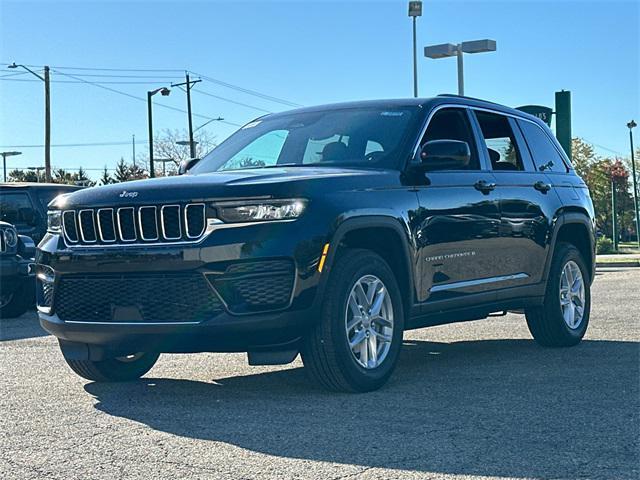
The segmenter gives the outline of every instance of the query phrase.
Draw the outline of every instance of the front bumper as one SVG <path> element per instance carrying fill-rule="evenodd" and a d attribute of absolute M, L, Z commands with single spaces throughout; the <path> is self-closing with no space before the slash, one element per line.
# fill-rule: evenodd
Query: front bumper
<path fill-rule="evenodd" d="M 224 351 L 247 351 L 274 348 L 296 342 L 316 319 L 320 275 L 317 269 L 324 238 L 311 229 L 305 239 L 291 232 L 292 224 L 254 226 L 217 232 L 201 244 L 188 246 L 146 247 L 129 246 L 121 248 L 68 249 L 58 235 L 47 235 L 40 244 L 36 260 L 39 267 L 44 265 L 54 271 L 49 304 L 38 306 L 41 325 L 65 344 L 81 345 L 98 356 L 105 352 L 125 354 L 138 351 L 179 352 Z M 179 290 L 163 288 L 160 297 L 171 298 L 167 305 L 174 309 L 169 312 L 162 308 L 149 308 L 148 295 L 132 294 L 129 287 L 112 287 L 123 279 L 134 278 L 131 288 L 150 284 L 150 278 L 154 279 L 154 293 L 157 297 L 158 277 L 165 279 L 169 288 L 173 278 L 187 275 L 198 277 L 210 287 L 221 307 L 217 311 L 215 305 L 202 316 L 202 311 L 191 308 L 194 298 L 202 298 L 202 290 L 196 295 L 190 287 Z M 272 282 L 276 271 L 247 272 L 246 266 L 255 263 L 273 264 L 286 261 L 292 266 L 290 287 L 285 302 L 273 302 L 269 285 L 281 292 L 290 286 L 287 282 Z M 86 287 L 64 296 L 64 306 L 59 303 L 59 295 L 65 282 Z M 177 304 L 184 305 L 184 312 L 197 312 L 199 316 L 184 319 Z M 90 299 L 104 299 L 105 295 L 112 299 L 94 307 Z M 101 285 L 106 285 L 120 294 L 106 295 Z M 242 287 L 237 287 L 229 278 L 242 280 Z M 261 300 L 269 304 L 261 308 Z M 42 292 L 39 278 L 38 292 Z"/>

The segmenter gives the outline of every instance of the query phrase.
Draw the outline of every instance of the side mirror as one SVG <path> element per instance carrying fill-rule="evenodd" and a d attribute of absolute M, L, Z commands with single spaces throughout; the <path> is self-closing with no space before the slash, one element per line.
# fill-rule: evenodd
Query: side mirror
<path fill-rule="evenodd" d="M 470 148 L 467 142 L 456 140 L 442 139 L 444 140 L 431 140 L 422 145 L 419 151 L 419 156 L 421 167 L 428 171 L 439 170 L 456 170 L 463 169 L 469 164 L 471 157 L 471 153 Z"/>
<path fill-rule="evenodd" d="M 192 158 L 190 159 L 181 161 L 180 166 L 179 164 L 178 175 L 182 175 L 188 172 L 191 168 L 197 164 L 200 160 L 199 158 Z"/>

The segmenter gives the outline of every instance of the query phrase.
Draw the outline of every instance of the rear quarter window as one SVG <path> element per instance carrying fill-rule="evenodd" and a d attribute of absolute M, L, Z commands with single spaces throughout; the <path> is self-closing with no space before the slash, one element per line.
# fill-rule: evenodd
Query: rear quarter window
<path fill-rule="evenodd" d="M 545 131 L 539 126 L 529 121 L 518 119 L 518 124 L 524 136 L 528 147 L 537 170 L 544 166 L 543 170 L 549 172 L 567 172 L 568 168 L 563 157 Z"/>

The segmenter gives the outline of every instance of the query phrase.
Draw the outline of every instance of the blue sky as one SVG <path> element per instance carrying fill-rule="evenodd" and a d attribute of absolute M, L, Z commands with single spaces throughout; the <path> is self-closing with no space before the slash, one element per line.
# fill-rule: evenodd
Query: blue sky
<path fill-rule="evenodd" d="M 179 80 L 185 68 L 228 83 L 302 105 L 361 99 L 406 97 L 412 95 L 411 30 L 406 1 L 367 2 L 293 1 L 229 2 L 209 1 L 37 2 L 1 0 L 0 11 L 0 76 L 15 73 L 4 65 L 13 61 L 30 65 L 52 65 L 52 80 L 74 80 L 58 71 L 96 82 L 151 82 L 102 85 L 144 99 L 147 90 Z M 421 55 L 423 45 L 487 38 L 497 40 L 498 52 L 465 56 L 466 94 L 510 105 L 539 104 L 553 106 L 555 90 L 570 89 L 573 97 L 573 133 L 599 146 L 599 154 L 628 153 L 628 132 L 625 125 L 632 117 L 640 121 L 640 1 L 496 1 L 426 1 L 418 26 L 420 96 L 456 91 L 456 59 L 428 60 Z M 52 144 L 130 142 L 132 133 L 142 142 L 148 137 L 146 103 L 89 84 L 52 82 Z M 43 164 L 43 148 L 16 147 L 43 144 L 43 84 L 9 79 L 32 80 L 29 75 L 0 78 L 0 150 L 19 149 L 24 155 L 8 159 L 9 168 Z M 266 111 L 287 110 L 288 106 L 204 80 L 195 88 L 255 108 L 249 108 L 193 92 L 193 111 L 206 117 L 221 117 L 240 125 Z M 71 169 L 113 167 L 120 157 L 131 158 L 130 144 L 98 147 L 52 147 L 52 165 Z M 186 127 L 186 114 L 154 106 L 155 130 Z M 176 90 L 168 97 L 155 97 L 157 102 L 184 110 L 185 94 Z M 215 121 L 205 128 L 220 141 L 236 128 Z M 168 70 L 154 72 L 74 70 L 59 67 Z M 98 75 L 146 75 L 141 77 L 88 77 Z M 138 153 L 146 151 L 146 144 L 139 143 Z M 195 125 L 207 121 L 196 116 Z"/>

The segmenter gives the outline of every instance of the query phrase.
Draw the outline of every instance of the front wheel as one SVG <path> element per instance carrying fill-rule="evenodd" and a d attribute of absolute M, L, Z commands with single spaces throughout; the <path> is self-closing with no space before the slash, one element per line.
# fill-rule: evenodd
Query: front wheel
<path fill-rule="evenodd" d="M 367 250 L 350 249 L 344 251 L 336 260 L 327 285 L 320 320 L 304 340 L 301 353 L 305 367 L 313 378 L 325 388 L 336 391 L 361 392 L 376 390 L 387 381 L 397 362 L 402 342 L 404 323 L 403 305 L 397 282 L 391 269 L 379 255 Z"/>
<path fill-rule="evenodd" d="M 85 379 L 100 382 L 117 382 L 130 381 L 138 379 L 148 372 L 154 365 L 159 357 L 159 353 L 139 352 L 129 355 L 109 358 L 99 361 L 70 359 L 65 355 L 65 360 L 71 369 L 77 374 Z"/>
<path fill-rule="evenodd" d="M 15 318 L 24 314 L 35 302 L 35 295 L 30 284 L 31 279 L 25 279 L 27 280 L 22 280 L 17 289 L 11 293 L 2 292 L 0 295 L 0 318 Z"/>
<path fill-rule="evenodd" d="M 543 306 L 525 309 L 527 324 L 532 335 L 537 342 L 543 346 L 558 347 L 572 346 L 578 344 L 586 333 L 590 315 L 590 275 L 580 251 L 570 243 L 559 243 L 555 249 L 547 283 L 547 287 Z"/>

